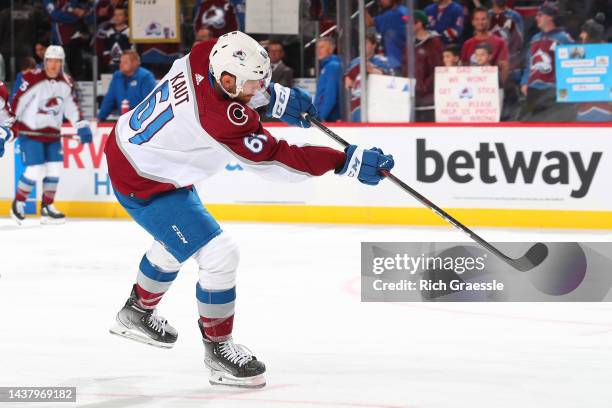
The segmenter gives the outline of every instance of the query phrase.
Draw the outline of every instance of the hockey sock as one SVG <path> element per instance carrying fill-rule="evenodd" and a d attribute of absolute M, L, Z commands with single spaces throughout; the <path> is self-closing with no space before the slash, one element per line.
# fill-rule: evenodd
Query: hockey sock
<path fill-rule="evenodd" d="M 18 201 L 26 201 L 28 196 L 29 196 L 36 183 L 35 181 L 29 179 L 22 175 L 18 182 L 18 186 L 15 199 Z"/>
<path fill-rule="evenodd" d="M 141 261 L 137 277 L 136 290 L 139 299 L 138 304 L 144 309 L 151 310 L 155 308 L 178 274 L 178 270 L 174 271 L 166 271 L 151 262 L 145 254 Z"/>
<path fill-rule="evenodd" d="M 196 287 L 196 294 L 200 318 L 204 331 L 203 335 L 209 340 L 216 342 L 225 341 L 231 336 L 233 325 L 235 302 L 236 294 L 235 287 L 225 290 L 208 290 L 204 288 L 198 283 Z"/>
<path fill-rule="evenodd" d="M 55 196 L 59 179 L 58 177 L 45 177 L 43 180 L 43 190 L 42 201 L 43 205 L 53 204 Z"/>

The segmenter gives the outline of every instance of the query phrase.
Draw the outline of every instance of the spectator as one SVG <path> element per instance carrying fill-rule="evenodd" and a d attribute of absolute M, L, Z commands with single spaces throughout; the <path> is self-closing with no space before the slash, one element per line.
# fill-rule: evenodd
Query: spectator
<path fill-rule="evenodd" d="M 473 60 L 471 65 L 481 67 L 488 66 L 492 66 L 493 55 L 491 46 L 488 43 L 484 42 L 477 45 L 474 52 L 473 56 Z"/>
<path fill-rule="evenodd" d="M 285 57 L 284 50 L 282 43 L 277 41 L 270 41 L 268 44 L 267 49 L 270 60 L 272 72 L 271 81 L 282 85 L 286 87 L 292 87 L 293 79 L 293 71 L 291 68 L 284 64 L 283 59 Z"/>
<path fill-rule="evenodd" d="M 369 26 L 374 26 L 376 30 L 382 37 L 384 52 L 388 60 L 389 66 L 394 69 L 399 69 L 404 58 L 406 42 L 406 17 L 408 13 L 407 8 L 399 4 L 400 0 L 379 0 L 379 3 L 384 12 L 372 18 L 366 9 L 366 24 Z"/>
<path fill-rule="evenodd" d="M 44 55 L 45 51 L 49 44 L 46 41 L 42 40 L 38 40 L 34 45 L 34 58 L 36 63 L 36 67 L 42 69 L 43 69 Z"/>
<path fill-rule="evenodd" d="M 502 84 L 506 82 L 509 72 L 509 54 L 508 47 L 505 41 L 499 37 L 491 34 L 489 31 L 489 15 L 487 9 L 481 7 L 475 9 L 472 16 L 472 24 L 474 28 L 474 36 L 464 43 L 461 53 L 461 59 L 464 65 L 476 65 L 475 56 L 476 47 L 481 44 L 488 44 L 491 50 L 492 55 L 491 64 L 499 67 L 499 79 Z"/>
<path fill-rule="evenodd" d="M 427 30 L 428 18 L 424 11 L 419 10 L 414 11 L 414 28 L 416 44 L 415 51 L 415 66 L 416 70 L 415 74 L 416 82 L 415 88 L 416 98 L 416 122 L 435 122 L 434 94 L 435 68 L 443 65 L 442 57 L 443 45 L 438 34 L 435 32 Z"/>
<path fill-rule="evenodd" d="M 320 64 L 320 75 L 317 83 L 315 101 L 315 106 L 317 109 L 321 120 L 326 121 L 336 121 L 340 119 L 340 109 L 339 96 L 342 73 L 342 65 L 338 56 L 334 54 L 335 48 L 335 41 L 330 37 L 323 37 L 317 40 L 316 46 L 317 58 Z"/>
<path fill-rule="evenodd" d="M 345 74 L 344 79 L 345 87 L 351 90 L 351 122 L 361 122 L 360 110 L 361 82 L 360 71 L 360 58 L 358 57 L 351 61 L 349 66 Z M 393 74 L 393 69 L 389 66 L 388 58 L 376 53 L 378 42 L 376 34 L 370 33 L 366 35 L 366 55 L 367 61 L 366 70 L 368 74 L 385 74 L 389 75 Z"/>
<path fill-rule="evenodd" d="M 201 42 L 214 38 L 212 32 L 208 27 L 202 26 L 196 31 L 195 36 L 194 47 L 197 43 Z"/>
<path fill-rule="evenodd" d="M 20 72 L 17 73 L 15 81 L 11 90 L 11 93 L 9 101 L 12 102 L 12 99 L 21 85 L 24 75 L 36 69 L 37 67 L 35 59 L 32 57 L 25 57 L 20 60 L 19 68 Z"/>
<path fill-rule="evenodd" d="M 576 113 L 573 105 L 566 103 L 556 103 L 555 47 L 558 45 L 574 43 L 570 35 L 562 29 L 557 27 L 555 21 L 559 14 L 558 9 L 550 4 L 546 3 L 540 7 L 536 17 L 536 23 L 540 31 L 530 41 L 527 57 L 527 65 L 521 81 L 521 92 L 528 97 L 522 113 L 522 120 L 527 121 L 567 121 L 575 118 Z"/>
<path fill-rule="evenodd" d="M 463 7 L 451 0 L 434 0 L 434 3 L 425 8 L 425 12 L 428 18 L 428 29 L 435 31 L 440 35 L 444 44 L 459 44 L 462 36 L 464 23 L 464 12 Z"/>
<path fill-rule="evenodd" d="M 234 7 L 229 0 L 196 0 L 194 7 L 193 17 L 194 31 L 197 32 L 203 26 L 208 28 L 212 31 L 213 36 L 217 38 L 224 34 L 238 29 L 238 23 Z"/>
<path fill-rule="evenodd" d="M 612 102 L 590 102 L 588 103 L 581 103 L 578 107 L 577 120 L 584 122 L 612 122 Z M 599 13 L 596 17 L 585 22 L 582 27 L 579 37 L 581 42 L 585 44 L 592 44 L 605 43 L 605 30 L 603 25 L 602 25 L 605 20 L 603 13 Z"/>
<path fill-rule="evenodd" d="M 99 0 L 96 5 L 97 21 L 97 25 L 100 26 L 104 23 L 112 19 L 114 15 L 114 8 L 122 8 L 126 9 L 126 6 L 124 4 L 124 0 Z"/>
<path fill-rule="evenodd" d="M 98 31 L 96 39 L 96 48 L 102 67 L 101 72 L 113 72 L 118 68 L 121 55 L 125 50 L 132 49 L 130 42 L 130 35 L 129 28 L 127 23 L 128 19 L 127 10 L 117 6 L 113 10 L 113 18 Z"/>
<path fill-rule="evenodd" d="M 71 0 L 44 0 L 45 8 L 51 20 L 51 42 L 55 45 L 61 45 L 64 49 L 66 53 L 66 60 L 71 76 L 78 80 L 83 79 L 83 51 L 82 47 L 87 43 L 88 33 L 85 25 L 84 18 L 88 12 L 88 3 Z"/>
<path fill-rule="evenodd" d="M 140 60 L 139 56 L 135 51 L 127 50 L 121 56 L 120 61 L 119 70 L 114 73 L 107 93 L 105 95 L 98 114 L 98 119 L 103 122 L 114 109 L 122 110 L 123 101 L 128 101 L 130 110 L 143 100 L 155 87 L 155 79 L 152 73 L 146 69 L 140 66 Z"/>
<path fill-rule="evenodd" d="M 515 11 L 507 7 L 507 0 L 493 0 L 493 4 L 492 8 L 489 12 L 490 21 L 489 25 L 489 29 L 491 33 L 502 38 L 508 44 L 510 68 L 510 75 L 517 84 L 520 80 L 521 62 L 521 53 L 523 46 L 523 34 L 524 24 L 522 16 Z"/>
<path fill-rule="evenodd" d="M 461 65 L 461 58 L 460 56 L 461 52 L 461 48 L 455 44 L 451 44 L 446 46 L 443 50 L 442 57 L 444 66 L 449 67 L 455 67 Z"/>

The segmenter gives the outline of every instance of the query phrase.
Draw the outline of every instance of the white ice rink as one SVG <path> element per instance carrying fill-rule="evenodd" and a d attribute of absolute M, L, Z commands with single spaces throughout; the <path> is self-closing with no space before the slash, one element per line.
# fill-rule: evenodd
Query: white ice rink
<path fill-rule="evenodd" d="M 196 264 L 188 262 L 160 305 L 160 311 L 180 333 L 174 350 L 159 349 L 111 336 L 107 330 L 129 294 L 141 256 L 152 239 L 132 221 L 71 221 L 63 226 L 40 226 L 33 220 L 20 229 L 1 217 L 0 232 L 0 386 L 77 386 L 77 404 L 13 404 L 17 407 L 75 406 L 97 408 L 143 407 L 247 407 L 524 408 L 608 408 L 612 406 L 612 305 L 602 303 L 580 304 L 546 304 L 360 303 L 360 241 L 462 241 L 468 239 L 450 227 L 436 229 L 311 225 L 287 225 L 222 223 L 241 245 L 235 339 L 251 348 L 267 366 L 267 387 L 259 391 L 212 388 L 203 364 L 203 348 L 198 330 L 195 296 Z M 488 240 L 611 241 L 611 233 L 536 232 L 523 230 L 477 230 Z"/>

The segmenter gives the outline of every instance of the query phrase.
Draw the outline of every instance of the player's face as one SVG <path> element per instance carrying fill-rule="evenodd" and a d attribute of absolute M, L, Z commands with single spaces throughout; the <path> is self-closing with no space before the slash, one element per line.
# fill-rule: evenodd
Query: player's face
<path fill-rule="evenodd" d="M 243 104 L 248 104 L 258 91 L 265 89 L 265 80 L 259 81 L 247 81 L 243 84 L 242 89 L 238 96 L 234 97 L 233 99 Z M 230 75 L 223 75 L 221 78 L 221 84 L 228 93 L 234 94 L 236 91 L 236 80 L 234 76 Z"/>
<path fill-rule="evenodd" d="M 56 78 L 59 74 L 61 70 L 62 64 L 62 60 L 60 59 L 46 59 L 45 62 L 45 72 L 48 77 L 52 78 Z"/>
<path fill-rule="evenodd" d="M 488 31 L 489 22 L 487 13 L 482 12 L 479 12 L 475 13 L 472 20 L 472 24 L 474 27 L 475 31 L 480 32 L 484 32 Z"/>

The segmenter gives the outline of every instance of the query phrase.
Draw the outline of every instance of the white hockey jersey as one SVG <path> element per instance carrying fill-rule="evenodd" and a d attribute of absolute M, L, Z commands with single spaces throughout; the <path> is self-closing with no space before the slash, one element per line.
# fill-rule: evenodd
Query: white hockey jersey
<path fill-rule="evenodd" d="M 73 85 L 71 80 L 67 75 L 62 73 L 55 79 L 48 78 L 43 69 L 38 69 L 23 75 L 23 81 L 12 102 L 12 110 L 16 118 L 20 130 L 28 130 L 46 133 L 57 133 L 61 126 L 65 117 L 74 125 L 81 120 L 82 116 L 73 93 Z M 46 137 L 42 141 L 49 141 Z"/>
<path fill-rule="evenodd" d="M 262 127 L 257 112 L 223 95 L 215 89 L 213 80 L 209 73 L 209 55 L 215 40 L 201 43 L 194 47 L 190 54 L 174 62 L 171 69 L 144 101 L 131 111 L 121 116 L 109 138 L 105 149 L 110 177 L 114 187 L 122 194 L 142 198 L 146 198 L 157 193 L 191 185 L 216 173 L 232 160 L 237 159 L 245 166 L 269 178 L 291 181 L 296 181 L 340 167 L 344 163 L 345 153 L 326 147 L 289 145 L 286 141 L 276 139 Z"/>

